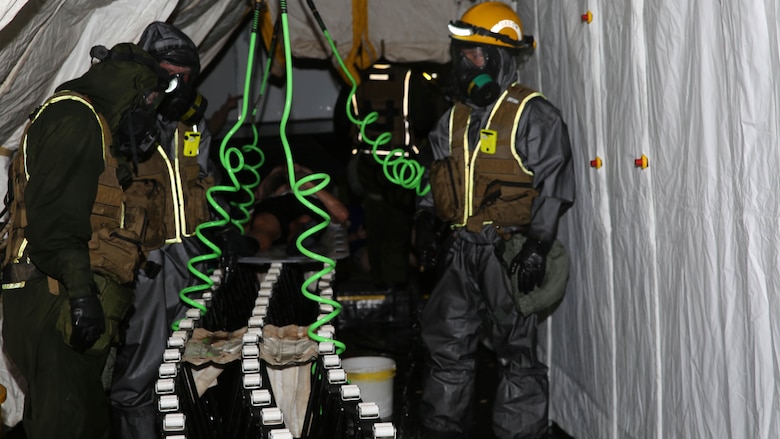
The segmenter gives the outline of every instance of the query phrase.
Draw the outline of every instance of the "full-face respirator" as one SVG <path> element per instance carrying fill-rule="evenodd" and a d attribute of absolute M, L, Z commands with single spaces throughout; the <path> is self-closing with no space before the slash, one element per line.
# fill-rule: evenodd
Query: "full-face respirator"
<path fill-rule="evenodd" d="M 181 30 L 170 24 L 163 22 L 153 22 L 146 27 L 138 43 L 142 48 L 160 63 L 165 63 L 187 71 L 174 75 L 179 79 L 180 87 L 173 92 L 166 95 L 157 112 L 168 122 L 181 122 L 188 126 L 197 125 L 204 116 L 207 106 L 207 100 L 196 91 L 195 83 L 200 73 L 200 63 L 197 45 L 185 34 Z"/>
<path fill-rule="evenodd" d="M 93 47 L 90 51 L 91 57 L 100 61 L 110 60 L 121 61 L 130 61 L 145 65 L 157 74 L 159 81 L 154 87 L 144 91 L 142 99 L 135 105 L 126 111 L 121 117 L 118 132 L 117 147 L 120 152 L 135 163 L 141 162 L 149 158 L 156 148 L 159 138 L 159 129 L 157 125 L 155 116 L 157 109 L 165 100 L 168 95 L 176 94 L 183 87 L 183 82 L 180 77 L 170 75 L 153 60 L 137 56 L 131 52 L 116 52 L 99 45 Z"/>
<path fill-rule="evenodd" d="M 497 79 L 500 69 L 501 60 L 498 48 L 493 46 L 468 44 L 453 40 L 451 46 L 451 53 L 453 64 L 454 83 L 461 98 L 473 102 L 476 106 L 485 107 L 496 101 L 501 91 Z"/>
<path fill-rule="evenodd" d="M 185 77 L 185 75 L 176 75 L 180 80 L 180 86 L 174 91 L 165 96 L 158 109 L 158 113 L 168 121 L 179 121 L 187 125 L 197 125 L 204 116 L 208 103 L 207 99 L 197 92 L 190 78 Z"/>

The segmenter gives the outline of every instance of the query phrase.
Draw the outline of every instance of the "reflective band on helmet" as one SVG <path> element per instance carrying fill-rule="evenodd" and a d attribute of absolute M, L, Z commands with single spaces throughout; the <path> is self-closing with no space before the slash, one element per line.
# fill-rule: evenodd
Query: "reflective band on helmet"
<path fill-rule="evenodd" d="M 471 26 L 467 27 L 462 27 L 458 25 L 463 22 L 451 22 L 448 24 L 448 28 L 451 34 L 458 36 L 465 37 L 470 36 L 475 34 Z"/>
<path fill-rule="evenodd" d="M 503 19 L 491 27 L 490 32 L 498 34 L 502 30 L 506 28 L 510 28 L 516 33 L 518 41 L 522 41 L 523 35 L 521 30 L 517 23 L 512 20 L 508 19 Z"/>

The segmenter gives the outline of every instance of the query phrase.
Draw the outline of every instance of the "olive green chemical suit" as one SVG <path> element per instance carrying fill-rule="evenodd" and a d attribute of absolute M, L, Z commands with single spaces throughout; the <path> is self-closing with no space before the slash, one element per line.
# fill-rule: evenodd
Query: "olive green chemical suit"
<path fill-rule="evenodd" d="M 123 115 L 130 110 L 149 106 L 149 96 L 160 92 L 161 76 L 149 67 L 154 60 L 137 46 L 124 43 L 114 47 L 132 55 L 139 60 L 108 60 L 93 65 L 87 73 L 60 86 L 57 90 L 74 92 L 83 98 L 52 101 L 35 113 L 20 147 L 23 160 L 16 160 L 11 174 L 21 176 L 13 184 L 27 184 L 13 201 L 11 238 L 3 271 L 3 330 L 6 352 L 28 383 L 23 422 L 27 438 L 103 439 L 109 437 L 109 405 L 101 378 L 110 343 L 115 340 L 117 327 L 132 299 L 128 276 L 140 259 L 140 243 L 122 240 L 123 251 L 103 253 L 98 249 L 120 236 L 132 236 L 119 224 L 133 220 L 124 216 L 120 196 L 101 206 L 95 204 L 96 200 L 106 200 L 106 192 L 122 195 L 118 181 L 129 178 L 130 168 L 123 158 L 115 159 L 107 139 L 116 138 Z M 70 327 L 69 300 L 99 294 L 106 322 L 102 338 L 83 353 L 68 345 Z M 114 227 L 100 238 L 98 234 L 109 222 Z M 106 301 L 106 297 L 118 298 L 121 303 Z"/>

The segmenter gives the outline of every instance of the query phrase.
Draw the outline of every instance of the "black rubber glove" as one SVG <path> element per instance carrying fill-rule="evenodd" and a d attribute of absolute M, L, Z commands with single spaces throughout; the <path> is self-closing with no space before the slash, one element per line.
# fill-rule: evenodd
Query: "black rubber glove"
<path fill-rule="evenodd" d="M 95 287 L 93 286 L 94 293 L 79 297 L 74 297 L 69 299 L 72 328 L 72 332 L 69 341 L 74 350 L 81 353 L 92 347 L 105 331 L 105 316 Z"/>
<path fill-rule="evenodd" d="M 543 283 L 546 269 L 546 261 L 547 255 L 552 245 L 530 236 L 523 245 L 520 251 L 512 260 L 510 266 L 510 274 L 517 272 L 518 291 L 522 293 L 528 293 Z"/>
<path fill-rule="evenodd" d="M 438 251 L 439 251 L 438 244 L 439 239 L 438 232 L 440 225 L 440 221 L 430 212 L 422 210 L 415 216 L 414 226 L 415 236 L 414 249 L 417 255 L 421 271 L 435 267 L 437 263 Z"/>

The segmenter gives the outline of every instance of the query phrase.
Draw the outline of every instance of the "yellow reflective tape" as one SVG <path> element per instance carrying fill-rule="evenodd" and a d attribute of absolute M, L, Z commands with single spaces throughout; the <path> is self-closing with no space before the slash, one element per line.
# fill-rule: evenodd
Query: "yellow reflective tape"
<path fill-rule="evenodd" d="M 10 283 L 2 284 L 2 286 L 1 286 L 3 290 L 18 289 L 22 288 L 26 285 L 26 281 L 20 281 L 22 282 Z"/>

